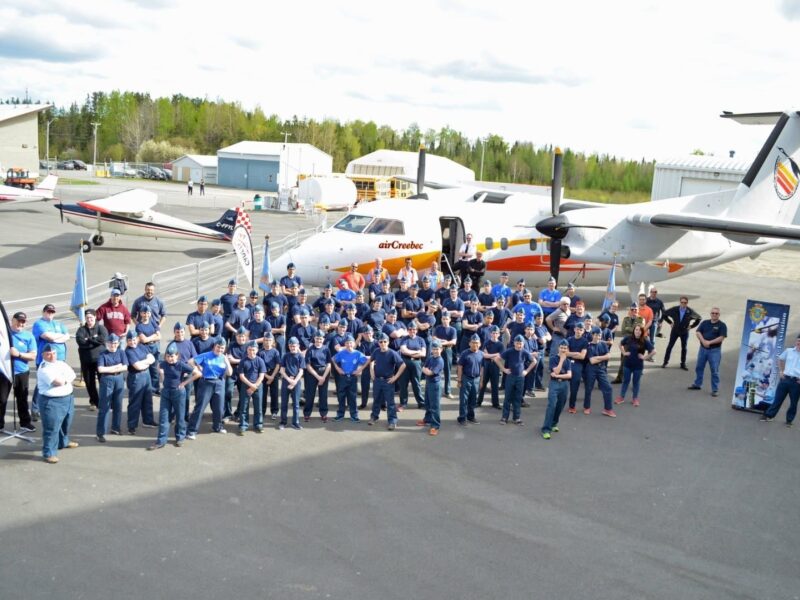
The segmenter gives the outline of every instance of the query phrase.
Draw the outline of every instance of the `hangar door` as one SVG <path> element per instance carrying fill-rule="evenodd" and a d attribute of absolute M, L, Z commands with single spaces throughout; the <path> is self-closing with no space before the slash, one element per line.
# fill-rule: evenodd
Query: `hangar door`
<path fill-rule="evenodd" d="M 713 180 L 697 178 L 685 177 L 681 179 L 680 196 L 684 196 L 726 190 L 736 188 L 738 184 L 737 182 L 719 180 Z"/>

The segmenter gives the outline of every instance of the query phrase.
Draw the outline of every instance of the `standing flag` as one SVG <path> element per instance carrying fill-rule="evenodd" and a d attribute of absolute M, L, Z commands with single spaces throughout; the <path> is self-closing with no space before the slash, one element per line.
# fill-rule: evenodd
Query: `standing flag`
<path fill-rule="evenodd" d="M 615 281 L 616 259 L 615 257 L 611 269 L 607 289 L 602 307 L 601 312 L 608 310 L 616 299 Z"/>
<path fill-rule="evenodd" d="M 70 304 L 70 310 L 74 313 L 81 324 L 85 323 L 85 316 L 84 312 L 88 304 L 85 266 L 83 252 L 83 244 L 82 241 L 76 269 L 75 282 L 73 292 Z"/>
<path fill-rule="evenodd" d="M 12 358 L 10 354 L 11 343 L 10 328 L 8 317 L 2 302 L 0 302 L 0 374 L 8 380 L 9 384 L 13 384 L 13 377 Z"/>
<path fill-rule="evenodd" d="M 238 259 L 239 264 L 248 280 L 251 289 L 254 281 L 254 269 L 253 252 L 251 236 L 246 226 L 242 225 L 237 225 L 234 230 L 231 240 L 234 251 Z"/>
<path fill-rule="evenodd" d="M 263 290 L 266 293 L 270 292 L 270 279 L 271 281 L 270 272 L 269 241 L 269 236 L 265 236 L 264 252 L 261 275 L 259 284 L 259 288 Z"/>

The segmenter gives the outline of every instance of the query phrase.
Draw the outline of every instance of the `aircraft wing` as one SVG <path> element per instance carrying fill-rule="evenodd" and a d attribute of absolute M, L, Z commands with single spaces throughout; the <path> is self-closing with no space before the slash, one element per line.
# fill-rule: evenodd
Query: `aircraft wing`
<path fill-rule="evenodd" d="M 800 241 L 800 226 L 792 225 L 776 225 L 765 223 L 760 223 L 690 214 L 642 214 L 630 215 L 626 218 L 631 224 L 648 225 L 665 228 L 675 228 L 690 231 L 700 231 L 720 233 L 729 236 L 750 237 L 754 241 L 760 237 L 773 238 Z"/>
<path fill-rule="evenodd" d="M 78 205 L 84 208 L 104 214 L 113 213 L 141 213 L 155 206 L 157 202 L 157 194 L 143 189 L 132 189 L 97 200 L 79 202 Z"/>

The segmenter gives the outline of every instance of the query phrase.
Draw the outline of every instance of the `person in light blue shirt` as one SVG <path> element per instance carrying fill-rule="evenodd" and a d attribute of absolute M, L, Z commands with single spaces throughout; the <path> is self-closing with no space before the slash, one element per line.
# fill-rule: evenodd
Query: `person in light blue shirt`
<path fill-rule="evenodd" d="M 340 375 L 337 387 L 337 393 L 339 405 L 337 415 L 333 420 L 338 422 L 344 419 L 346 405 L 349 410 L 351 421 L 360 422 L 358 415 L 357 394 L 357 383 L 362 371 L 368 363 L 368 357 L 361 352 L 355 349 L 355 340 L 352 335 L 348 334 L 345 340 L 345 348 L 337 352 L 333 359 L 334 368 Z"/>
<path fill-rule="evenodd" d="M 0 429 L 5 427 L 5 415 L 7 399 L 13 389 L 16 402 L 16 406 L 20 419 L 20 427 L 23 432 L 34 432 L 36 429 L 32 422 L 28 401 L 30 362 L 36 358 L 37 348 L 36 341 L 32 334 L 24 329 L 27 318 L 25 312 L 17 312 L 12 316 L 11 329 L 10 354 L 12 358 L 13 368 L 13 382 L 8 382 L 0 376 Z"/>
<path fill-rule="evenodd" d="M 234 371 L 225 353 L 226 343 L 225 338 L 217 337 L 212 351 L 201 354 L 195 357 L 190 364 L 199 368 L 203 378 L 198 380 L 197 400 L 188 425 L 187 439 L 194 440 L 201 424 L 203 413 L 210 402 L 212 413 L 212 432 L 223 434 L 227 433 L 223 426 L 222 421 L 225 390 L 224 381 L 226 376 L 231 377 Z"/>
<path fill-rule="evenodd" d="M 546 317 L 559 307 L 560 301 L 562 295 L 560 291 L 556 289 L 556 281 L 554 277 L 550 277 L 546 287 L 540 291 L 538 298 L 540 304 Z"/>
<path fill-rule="evenodd" d="M 511 297 L 512 291 L 508 284 L 509 277 L 507 273 L 503 272 L 500 276 L 499 283 L 492 286 L 491 291 L 492 295 L 496 298 L 500 296 L 504 298 L 507 304 L 510 297 Z"/>

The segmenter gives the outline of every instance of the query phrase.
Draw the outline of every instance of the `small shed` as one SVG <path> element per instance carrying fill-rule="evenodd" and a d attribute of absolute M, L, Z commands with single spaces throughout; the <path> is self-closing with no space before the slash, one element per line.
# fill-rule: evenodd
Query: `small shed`
<path fill-rule="evenodd" d="M 172 162 L 172 170 L 173 180 L 180 181 L 188 181 L 190 178 L 193 182 L 198 183 L 204 178 L 206 184 L 216 184 L 218 177 L 218 161 L 217 156 L 186 154 L 177 159 Z"/>
<path fill-rule="evenodd" d="M 271 192 L 276 192 L 296 186 L 300 176 L 327 175 L 332 173 L 333 159 L 330 155 L 309 144 L 253 141 L 242 141 L 217 151 L 218 163 L 218 183 L 222 186 Z"/>
<path fill-rule="evenodd" d="M 752 161 L 733 158 L 722 158 L 704 155 L 694 155 L 667 159 L 656 163 L 651 194 L 652 201 L 675 197 L 725 190 L 737 187 L 746 173 Z"/>

